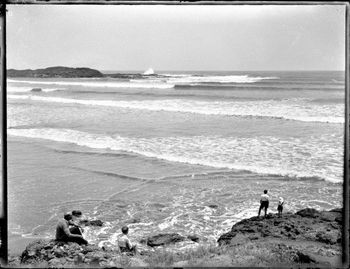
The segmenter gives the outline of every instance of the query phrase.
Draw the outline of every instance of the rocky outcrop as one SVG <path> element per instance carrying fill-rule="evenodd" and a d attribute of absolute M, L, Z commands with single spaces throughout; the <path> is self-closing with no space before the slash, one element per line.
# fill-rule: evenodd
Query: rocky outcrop
<path fill-rule="evenodd" d="M 30 69 L 22 70 L 11 69 L 7 70 L 7 77 L 30 77 L 49 78 L 56 77 L 65 78 L 69 78 L 92 77 L 105 77 L 100 71 L 94 69 L 88 68 L 74 68 L 58 66 L 56 67 L 50 67 L 43 69 L 38 69 L 34 70 Z"/>
<path fill-rule="evenodd" d="M 307 208 L 294 213 L 296 214 L 288 213 L 279 218 L 277 214 L 268 214 L 266 218 L 260 217 L 254 217 L 240 221 L 233 226 L 231 231 L 220 236 L 218 240 L 219 245 L 238 246 L 253 242 L 267 245 L 279 255 L 284 254 L 289 257 L 291 261 L 300 264 L 315 264 L 324 266 L 333 265 L 341 260 L 342 221 L 342 209 L 336 209 L 329 211 L 318 211 L 311 208 Z"/>
<path fill-rule="evenodd" d="M 221 235 L 217 242 L 221 245 L 224 244 L 230 244 L 237 235 L 242 235 L 251 240 L 258 240 L 266 237 L 279 239 L 302 240 L 314 241 L 329 244 L 339 244 L 341 241 L 341 223 L 342 217 L 341 210 L 322 211 L 318 211 L 314 209 L 309 208 L 298 211 L 294 214 L 290 213 L 284 214 L 281 218 L 273 214 L 268 214 L 266 218 L 252 217 L 253 218 L 243 220 L 233 225 L 231 231 L 225 234 Z"/>
<path fill-rule="evenodd" d="M 101 226 L 103 225 L 103 221 L 99 220 L 81 220 L 80 223 L 81 225 L 88 226 Z"/>
<path fill-rule="evenodd" d="M 14 258 L 8 260 L 10 261 L 9 265 L 25 267 L 42 267 L 46 268 L 48 267 L 52 268 L 81 267 L 123 267 L 128 264 L 123 264 L 123 258 L 118 250 L 106 249 L 102 249 L 97 246 L 91 245 L 81 245 L 72 242 L 66 243 L 60 242 L 53 240 L 37 240 L 28 245 L 19 258 L 14 257 Z M 136 266 L 142 266 L 145 264 L 143 263 L 133 261 L 128 258 L 127 263 Z"/>
<path fill-rule="evenodd" d="M 145 239 L 141 240 L 141 243 L 145 243 L 149 246 L 151 247 L 162 246 L 172 244 L 186 240 L 186 237 L 184 237 L 176 233 L 170 233 L 166 234 L 159 234 L 152 236 L 148 237 Z"/>
<path fill-rule="evenodd" d="M 37 240 L 28 245 L 20 257 L 9 257 L 9 266 L 16 267 L 52 267 L 56 268 L 83 267 L 135 267 L 158 266 L 162 265 L 175 267 L 192 266 L 234 266 L 238 267 L 247 266 L 298 266 L 302 265 L 322 267 L 339 267 L 341 263 L 341 246 L 342 210 L 338 209 L 327 211 L 319 211 L 308 208 L 299 211 L 294 214 L 288 212 L 281 217 L 270 213 L 266 218 L 253 217 L 249 219 L 245 219 L 233 225 L 231 231 L 220 236 L 218 240 L 219 246 L 211 245 L 205 245 L 205 238 L 200 238 L 194 234 L 185 236 L 175 233 L 163 233 L 145 237 L 140 242 L 139 254 L 135 256 L 130 256 L 120 253 L 117 247 L 105 246 L 101 248 L 96 245 L 79 245 L 75 243 L 64 243 L 53 240 Z M 182 244 L 185 244 L 189 242 L 197 247 L 191 252 L 180 250 Z M 103 225 L 102 221 L 89 221 L 88 225 Z M 162 251 L 157 250 L 157 246 L 162 246 Z M 192 241 L 201 243 L 195 245 Z M 165 248 L 169 252 L 164 252 Z"/>

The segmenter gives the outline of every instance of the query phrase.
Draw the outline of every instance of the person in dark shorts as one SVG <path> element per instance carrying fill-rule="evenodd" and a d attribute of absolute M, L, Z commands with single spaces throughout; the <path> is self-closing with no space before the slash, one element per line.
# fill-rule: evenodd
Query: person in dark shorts
<path fill-rule="evenodd" d="M 72 215 L 72 219 L 73 220 L 69 221 L 69 229 L 72 234 L 75 234 L 82 235 L 83 229 L 80 224 L 80 221 L 82 216 L 82 212 L 78 210 L 73 210 L 71 214 Z"/>
<path fill-rule="evenodd" d="M 128 237 L 128 233 L 129 229 L 127 226 L 123 226 L 125 227 L 122 227 L 122 233 L 119 237 L 118 235 L 118 245 L 121 252 L 121 253 L 132 254 L 136 254 L 137 250 L 136 249 L 136 245 L 133 245 Z"/>
<path fill-rule="evenodd" d="M 72 219 L 72 215 L 68 213 L 64 215 L 64 219 L 59 221 L 56 228 L 56 239 L 57 241 L 70 242 L 75 242 L 79 244 L 88 244 L 88 242 L 84 239 L 82 235 L 74 234 L 71 233 L 69 229 L 69 223 Z"/>
<path fill-rule="evenodd" d="M 284 201 L 282 197 L 279 197 L 278 207 L 277 208 L 278 212 L 278 216 L 281 217 L 282 215 Z"/>
<path fill-rule="evenodd" d="M 259 212 L 258 213 L 258 217 L 260 217 L 261 210 L 264 209 L 265 211 L 265 216 L 264 214 L 265 218 L 267 214 L 267 210 L 269 206 L 269 197 L 267 193 L 269 191 L 265 190 L 264 189 L 264 194 L 261 195 L 260 204 Z"/>

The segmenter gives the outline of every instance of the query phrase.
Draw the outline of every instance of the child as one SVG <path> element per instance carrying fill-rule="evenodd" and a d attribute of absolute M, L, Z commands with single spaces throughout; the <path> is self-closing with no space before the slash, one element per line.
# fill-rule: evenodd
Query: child
<path fill-rule="evenodd" d="M 277 207 L 278 212 L 278 216 L 281 217 L 282 215 L 284 201 L 282 197 L 279 197 L 278 208 Z"/>

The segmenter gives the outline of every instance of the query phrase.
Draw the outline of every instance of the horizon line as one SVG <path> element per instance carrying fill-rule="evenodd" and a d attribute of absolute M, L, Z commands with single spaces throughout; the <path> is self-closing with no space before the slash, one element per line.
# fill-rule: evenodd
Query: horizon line
<path fill-rule="evenodd" d="M 245 69 L 239 70 L 217 70 L 213 69 L 203 70 L 198 69 L 194 70 L 174 69 L 152 69 L 158 72 L 344 72 L 347 70 L 345 69 L 285 69 L 281 70 L 271 69 L 262 69 L 252 70 L 254 69 L 249 70 Z M 11 69 L 16 70 L 34 70 L 50 68 L 55 67 L 79 68 L 88 68 L 92 69 L 97 70 L 103 73 L 104 72 L 143 72 L 147 69 L 125 69 L 121 70 L 115 69 L 116 70 L 110 69 L 102 69 L 83 66 L 69 66 L 57 65 L 55 66 L 51 66 L 35 68 L 26 68 L 22 69 L 14 68 L 7 68 L 6 71 Z"/>

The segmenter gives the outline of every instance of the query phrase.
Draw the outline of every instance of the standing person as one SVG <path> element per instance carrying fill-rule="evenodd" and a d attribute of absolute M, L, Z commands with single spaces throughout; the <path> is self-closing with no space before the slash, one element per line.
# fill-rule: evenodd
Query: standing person
<path fill-rule="evenodd" d="M 71 233 L 69 229 L 69 223 L 72 219 L 72 215 L 68 213 L 69 214 L 65 214 L 63 220 L 60 220 L 57 225 L 56 230 L 56 239 L 57 241 L 70 242 L 75 242 L 79 244 L 88 244 L 88 242 L 84 239 L 82 235 L 74 234 Z"/>
<path fill-rule="evenodd" d="M 136 254 L 136 245 L 137 244 L 133 245 L 128 237 L 128 233 L 129 229 L 127 226 L 123 226 L 121 230 L 122 230 L 122 234 L 118 236 L 118 245 L 121 252 L 122 253 L 127 253 Z"/>
<path fill-rule="evenodd" d="M 278 212 L 278 216 L 281 217 L 282 215 L 284 200 L 282 197 L 279 197 L 278 207 L 277 208 Z"/>
<path fill-rule="evenodd" d="M 258 213 L 258 217 L 260 217 L 261 210 L 264 209 L 265 211 L 265 216 L 264 214 L 265 218 L 267 214 L 267 209 L 269 206 L 269 197 L 267 193 L 269 192 L 266 190 L 264 190 L 264 194 L 261 195 L 260 204 L 259 212 Z"/>

